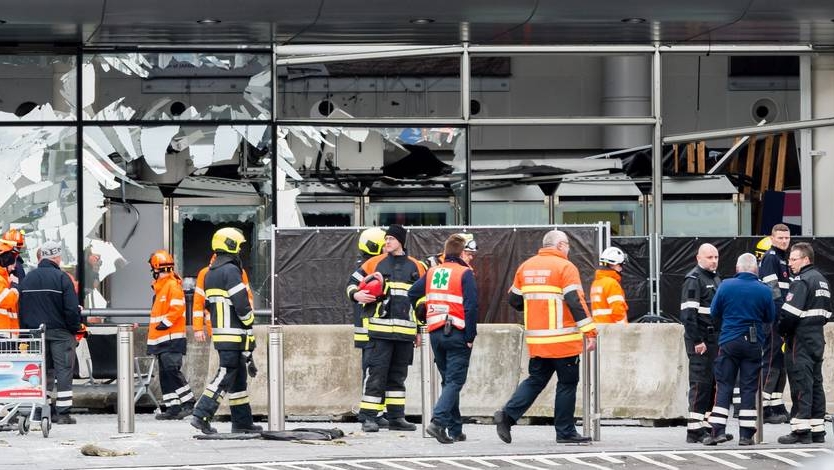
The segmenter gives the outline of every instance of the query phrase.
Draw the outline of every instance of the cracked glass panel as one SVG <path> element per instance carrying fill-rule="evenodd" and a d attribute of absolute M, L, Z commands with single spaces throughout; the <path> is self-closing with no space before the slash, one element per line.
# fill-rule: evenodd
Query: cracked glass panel
<path fill-rule="evenodd" d="M 231 53 L 192 53 L 145 52 L 139 53 L 97 54 L 84 56 L 84 119 L 117 121 L 140 120 L 269 120 L 272 116 L 270 54 Z"/>
<path fill-rule="evenodd" d="M 464 129 L 447 127 L 425 128 L 373 128 L 305 126 L 287 126 L 278 129 L 279 140 L 276 164 L 280 171 L 276 182 L 279 202 L 278 225 L 282 227 L 303 226 L 348 226 L 364 220 L 367 225 L 398 223 L 406 225 L 451 225 L 465 221 L 466 195 L 466 137 Z M 351 204 L 366 195 L 370 204 Z M 364 211 L 364 219 L 358 218 L 358 211 Z"/>
<path fill-rule="evenodd" d="M 183 126 L 179 125 L 84 127 L 84 159 L 91 176 L 85 180 L 85 200 L 98 200 L 105 210 L 100 213 L 90 206 L 85 213 L 85 225 L 92 224 L 85 246 L 85 257 L 88 264 L 85 301 L 89 307 L 146 308 L 150 306 L 150 291 L 134 287 L 152 283 L 148 261 L 153 250 L 166 249 L 174 255 L 177 272 L 184 278 L 195 278 L 200 269 L 208 263 L 211 255 L 210 238 L 216 229 L 228 225 L 244 229 L 247 240 L 242 257 L 253 287 L 257 308 L 264 308 L 270 296 L 268 283 L 270 226 L 272 209 L 272 163 L 269 125 L 229 125 Z M 166 244 L 168 233 L 174 236 Z"/>
<path fill-rule="evenodd" d="M 0 127 L 0 159 L 6 169 L 0 176 L 0 226 L 4 232 L 11 228 L 24 230 L 26 245 L 21 257 L 28 272 L 37 265 L 37 250 L 45 241 L 60 241 L 63 246 L 62 266 L 70 275 L 76 276 L 77 252 L 77 188 L 76 127 L 45 126 L 41 127 Z"/>
<path fill-rule="evenodd" d="M 76 73 L 75 56 L 30 55 L 0 55 L 0 121 L 64 121 L 75 120 L 76 112 Z"/>

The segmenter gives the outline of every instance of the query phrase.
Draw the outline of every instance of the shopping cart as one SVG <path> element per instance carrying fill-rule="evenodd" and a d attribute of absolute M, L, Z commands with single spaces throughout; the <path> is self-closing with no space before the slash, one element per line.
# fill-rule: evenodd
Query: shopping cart
<path fill-rule="evenodd" d="M 47 438 L 51 427 L 51 413 L 47 395 L 45 353 L 45 328 L 43 324 L 39 329 L 17 330 L 0 330 L 0 430 L 8 431 L 16 429 L 20 434 L 28 434 L 31 424 L 39 415 L 42 435 Z"/>

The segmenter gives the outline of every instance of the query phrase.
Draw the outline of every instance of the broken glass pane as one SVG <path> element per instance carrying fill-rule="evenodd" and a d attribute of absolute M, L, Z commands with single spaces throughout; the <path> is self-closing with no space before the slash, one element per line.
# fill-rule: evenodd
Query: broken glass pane
<path fill-rule="evenodd" d="M 76 115 L 75 104 L 76 100 L 75 83 L 76 79 L 75 56 L 34 55 L 0 55 L 0 121 L 61 121 L 74 120 Z"/>

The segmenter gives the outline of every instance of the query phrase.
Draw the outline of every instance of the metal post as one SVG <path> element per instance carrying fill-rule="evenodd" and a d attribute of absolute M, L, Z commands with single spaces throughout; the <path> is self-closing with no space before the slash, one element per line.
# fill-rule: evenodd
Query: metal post
<path fill-rule="evenodd" d="M 756 395 L 756 432 L 754 436 L 754 444 L 761 444 L 763 440 L 763 404 L 762 400 L 763 380 L 762 374 L 760 369 L 758 377 L 758 389 Z"/>
<path fill-rule="evenodd" d="M 283 431 L 285 426 L 284 376 L 283 339 L 283 329 L 281 325 L 270 325 L 268 332 L 268 429 L 271 431 Z"/>
<path fill-rule="evenodd" d="M 133 343 L 133 327 L 130 325 L 119 325 L 117 331 L 117 389 L 118 433 L 133 433 L 135 428 L 134 417 L 134 366 Z"/>
<path fill-rule="evenodd" d="M 601 438 L 600 430 L 601 426 L 600 419 L 601 421 L 600 384 L 600 371 L 599 362 L 600 338 L 598 334 L 596 338 L 596 347 L 594 351 L 591 351 L 590 357 L 591 379 L 592 426 L 592 437 L 594 441 L 599 441 Z"/>
<path fill-rule="evenodd" d="M 582 384 L 583 436 L 590 436 L 592 431 L 592 422 L 591 387 L 590 381 L 591 373 L 591 366 L 589 358 L 590 354 L 587 350 L 587 340 L 583 335 L 583 347 L 581 363 L 582 363 L 582 373 L 581 378 Z"/>
<path fill-rule="evenodd" d="M 421 339 L 420 356 L 421 354 L 421 393 L 422 415 L 422 434 L 423 438 L 430 437 L 426 432 L 426 428 L 430 422 L 432 415 L 432 410 L 434 402 L 432 398 L 433 393 L 432 386 L 432 363 L 430 342 L 428 330 L 426 326 L 420 326 L 418 334 L 420 335 Z"/>

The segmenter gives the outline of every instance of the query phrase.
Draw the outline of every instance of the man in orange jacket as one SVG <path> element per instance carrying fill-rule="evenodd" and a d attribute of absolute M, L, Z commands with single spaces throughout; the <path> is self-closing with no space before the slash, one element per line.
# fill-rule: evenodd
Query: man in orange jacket
<path fill-rule="evenodd" d="M 180 278 L 174 271 L 174 259 L 167 251 L 159 250 L 152 254 L 149 260 L 154 278 L 154 299 L 149 321 L 147 346 L 148 352 L 157 356 L 160 366 L 159 380 L 163 396 L 163 402 L 166 408 L 165 412 L 155 415 L 158 420 L 178 420 L 190 415 L 194 406 L 195 398 L 181 370 L 186 348 L 185 298 Z"/>
<path fill-rule="evenodd" d="M 537 254 L 523 263 L 516 272 L 513 285 L 509 292 L 509 303 L 514 309 L 524 312 L 525 324 L 525 337 L 530 357 L 528 367 L 529 377 L 520 384 L 508 402 L 494 416 L 498 437 L 507 444 L 512 441 L 510 429 L 524 414 L 547 385 L 555 371 L 558 379 L 555 398 L 554 421 L 558 443 L 581 443 L 591 441 L 590 437 L 581 436 L 576 430 L 574 419 L 577 386 L 579 379 L 579 357 L 583 349 L 583 340 L 587 338 L 587 350 L 594 350 L 596 346 L 596 327 L 587 309 L 578 269 L 568 260 L 569 240 L 564 232 L 553 230 L 544 235 L 542 247 Z"/>
<path fill-rule="evenodd" d="M 625 300 L 625 294 L 620 283 L 623 266 L 627 259 L 625 253 L 617 247 L 608 247 L 602 253 L 599 259 L 601 268 L 596 271 L 594 281 L 591 286 L 591 309 L 594 321 L 598 323 L 613 323 L 628 324 L 627 316 L 628 306 Z"/>
<path fill-rule="evenodd" d="M 19 329 L 18 316 L 18 290 L 12 286 L 8 270 L 9 267 L 14 267 L 17 256 L 14 243 L 6 240 L 0 240 L 0 338 L 10 338 L 10 334 L 1 330 Z"/>

